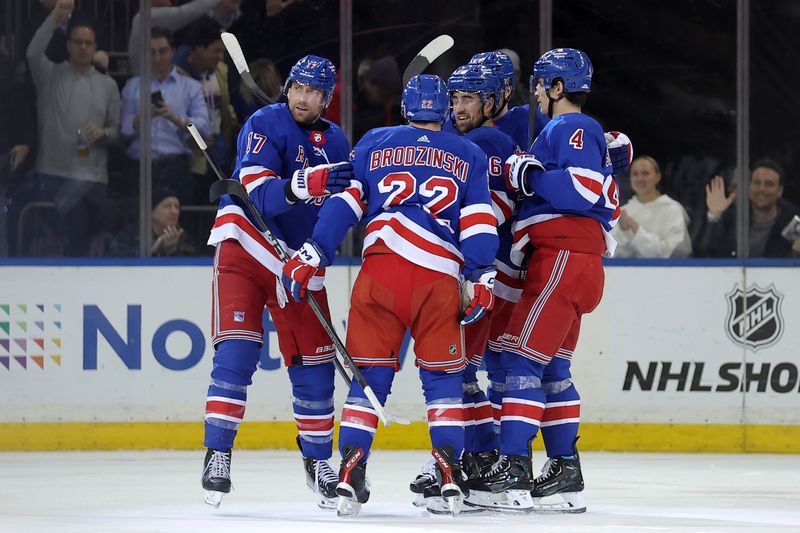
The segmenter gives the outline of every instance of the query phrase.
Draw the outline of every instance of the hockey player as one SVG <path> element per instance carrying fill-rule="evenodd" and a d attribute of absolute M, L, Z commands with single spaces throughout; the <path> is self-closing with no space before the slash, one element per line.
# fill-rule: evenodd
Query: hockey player
<path fill-rule="evenodd" d="M 231 490 L 230 470 L 231 450 L 245 410 L 247 390 L 257 366 L 263 336 L 261 315 L 266 304 L 277 331 L 280 349 L 292 384 L 293 408 L 308 485 L 320 496 L 320 506 L 334 506 L 338 479 L 328 460 L 332 454 L 334 370 L 334 345 L 306 302 L 288 301 L 279 278 L 283 262 L 254 224 L 243 203 L 233 196 L 223 196 L 208 243 L 216 246 L 213 281 L 212 340 L 215 351 L 206 405 L 205 436 L 206 455 L 202 477 L 207 503 L 218 506 L 223 495 Z M 332 97 L 336 76 L 335 66 L 326 58 L 310 55 L 299 60 L 290 71 L 284 90 L 288 103 L 273 104 L 260 109 L 247 122 L 239 134 L 235 178 L 240 180 L 275 236 L 290 253 L 300 248 L 312 231 L 323 199 L 329 194 L 340 192 L 350 181 L 353 169 L 347 161 L 350 147 L 339 126 L 321 117 Z M 309 282 L 312 289 L 319 291 L 317 300 L 327 314 L 328 310 L 321 271 Z"/>
<path fill-rule="evenodd" d="M 459 280 L 462 274 L 470 284 L 472 296 L 460 323 L 468 325 L 482 318 L 493 306 L 494 259 L 498 244 L 488 185 L 486 157 L 477 146 L 461 137 L 440 130 L 449 107 L 446 84 L 438 76 L 422 75 L 411 78 L 402 95 L 402 111 L 409 125 L 370 130 L 355 147 L 352 155 L 355 177 L 352 187 L 333 197 L 324 205 L 312 237 L 284 268 L 284 279 L 295 298 L 301 297 L 313 272 L 330 264 L 336 248 L 348 229 L 363 217 L 366 222 L 362 267 L 353 289 L 346 346 L 382 404 L 387 399 L 396 370 L 402 339 L 408 327 L 415 340 L 415 354 L 427 406 L 428 424 L 441 494 L 453 514 L 459 513 L 464 494 L 460 457 L 464 448 L 463 373 L 465 363 L 462 331 L 459 322 L 460 305 Z M 355 515 L 370 496 L 365 476 L 367 460 L 379 419 L 355 380 L 342 411 L 339 442 L 342 459 L 337 490 L 339 515 Z"/>
<path fill-rule="evenodd" d="M 598 123 L 580 112 L 591 87 L 592 65 L 584 52 L 566 48 L 549 51 L 536 62 L 531 80 L 540 106 L 552 118 L 526 155 L 514 155 L 507 161 L 509 186 L 525 195 L 516 221 L 512 259 L 519 264 L 526 253 L 529 257 L 522 295 L 514 309 L 502 340 L 502 362 L 506 376 L 501 418 L 501 458 L 482 478 L 485 490 L 494 493 L 489 506 L 579 513 L 587 509 L 580 494 L 583 484 L 576 444 L 581 398 L 571 382 L 570 360 L 578 338 L 581 316 L 595 309 L 602 297 L 604 278 L 601 256 L 612 256 L 616 245 L 609 232 L 620 214 L 617 190 L 604 134 Z M 541 425 L 549 459 L 540 477 L 533 481 L 530 446 Z M 543 505 L 539 499 L 559 493 L 564 501 L 554 505 Z"/>
<path fill-rule="evenodd" d="M 508 299 L 521 292 L 518 270 L 508 260 L 512 237 L 511 225 L 515 194 L 509 196 L 503 176 L 503 163 L 519 149 L 510 137 L 495 127 L 491 119 L 501 105 L 503 88 L 502 80 L 483 64 L 468 64 L 456 69 L 448 80 L 454 123 L 458 131 L 481 148 L 488 159 L 489 185 L 493 210 L 498 223 L 499 249 L 496 261 L 497 275 L 494 286 L 495 306 L 488 319 L 480 321 L 464 328 L 467 362 L 464 376 L 465 452 L 462 463 L 469 479 L 475 478 L 480 470 L 494 463 L 498 456 L 500 424 L 500 397 L 505 380 L 498 352 L 484 354 L 488 339 L 499 339 L 511 308 Z M 417 495 L 415 505 L 436 509 L 439 504 L 432 463 L 429 462 L 411 484 L 411 491 Z M 489 399 L 479 387 L 476 372 L 484 360 L 490 379 Z M 495 421 L 492 405 L 496 406 L 497 417 Z"/>

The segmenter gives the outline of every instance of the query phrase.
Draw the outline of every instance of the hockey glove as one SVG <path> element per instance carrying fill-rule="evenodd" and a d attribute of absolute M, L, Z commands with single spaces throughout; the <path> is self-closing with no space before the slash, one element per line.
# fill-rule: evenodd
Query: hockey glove
<path fill-rule="evenodd" d="M 299 200 L 305 200 L 312 198 L 324 197 L 329 194 L 335 194 L 344 190 L 349 184 L 354 175 L 352 166 L 348 161 L 329 165 L 324 164 L 295 171 L 291 179 L 291 194 Z"/>
<path fill-rule="evenodd" d="M 290 292 L 295 301 L 300 302 L 305 296 L 309 282 L 319 268 L 324 268 L 330 264 L 324 253 L 316 244 L 313 240 L 309 239 L 303 245 L 288 262 L 284 264 L 282 277 L 283 283 Z"/>
<path fill-rule="evenodd" d="M 518 192 L 521 191 L 526 196 L 533 196 L 534 192 L 532 188 L 532 173 L 537 172 L 543 172 L 545 169 L 539 160 L 534 156 L 530 154 L 513 154 L 506 161 L 504 175 L 506 184 L 510 191 Z"/>
<path fill-rule="evenodd" d="M 461 325 L 468 325 L 477 321 L 484 317 L 494 306 L 494 300 L 493 289 L 496 273 L 497 272 L 492 266 L 489 270 L 475 270 L 462 285 L 462 305 L 466 304 L 466 308 L 463 311 L 464 316 L 461 320 Z M 474 282 L 469 278 L 476 279 Z"/>
<path fill-rule="evenodd" d="M 626 172 L 629 168 L 633 158 L 633 151 L 632 144 L 628 136 L 623 133 L 615 131 L 611 131 L 604 134 L 613 168 L 612 172 L 615 177 Z"/>

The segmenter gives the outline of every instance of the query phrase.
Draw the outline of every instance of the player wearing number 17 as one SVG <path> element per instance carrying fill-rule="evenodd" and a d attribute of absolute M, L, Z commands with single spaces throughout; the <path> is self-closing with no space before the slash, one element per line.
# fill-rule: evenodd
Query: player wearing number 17
<path fill-rule="evenodd" d="M 386 401 L 396 371 L 403 336 L 410 327 L 426 403 L 430 436 L 442 495 L 452 513 L 458 513 L 465 491 L 459 462 L 464 448 L 463 372 L 465 365 L 462 326 L 458 323 L 461 312 L 459 282 L 462 275 L 474 285 L 474 294 L 460 323 L 476 321 L 493 305 L 494 260 L 498 247 L 496 220 L 491 207 L 486 156 L 474 143 L 456 134 L 440 131 L 449 107 L 447 88 L 442 78 L 433 75 L 414 76 L 404 89 L 401 106 L 408 125 L 370 130 L 351 152 L 355 179 L 347 190 L 334 196 L 322 208 L 312 237 L 284 268 L 284 280 L 296 298 L 302 297 L 308 279 L 315 271 L 330 264 L 337 246 L 349 228 L 363 218 L 367 225 L 362 254 L 364 262 L 352 292 L 346 346 L 380 401 Z M 370 495 L 364 473 L 378 419 L 360 387 L 354 380 L 342 412 L 339 441 L 343 461 L 338 489 L 340 514 L 354 515 Z"/>
<path fill-rule="evenodd" d="M 327 460 L 332 456 L 334 371 L 334 346 L 307 303 L 289 302 L 280 280 L 283 263 L 256 224 L 244 203 L 238 197 L 223 195 L 208 244 L 216 245 L 213 279 L 212 340 L 215 352 L 206 404 L 205 444 L 208 449 L 202 479 L 207 503 L 218 506 L 223 495 L 231 490 L 230 470 L 231 450 L 245 411 L 247 391 L 259 360 L 263 336 L 262 317 L 265 305 L 277 330 L 278 341 L 292 386 L 292 404 L 307 483 L 318 494 L 321 507 L 335 503 L 337 478 Z M 266 106 L 252 115 L 239 134 L 234 179 L 240 180 L 256 208 L 284 249 L 297 250 L 311 234 L 321 204 L 330 193 L 340 192 L 350 181 L 352 170 L 346 159 L 351 148 L 339 127 L 321 117 L 330 101 L 336 81 L 336 71 L 330 60 L 310 54 L 297 62 L 290 71 L 285 88 L 287 102 Z M 327 315 L 328 309 L 321 271 L 310 283 L 310 288 L 318 291 L 317 301 Z"/>
<path fill-rule="evenodd" d="M 526 155 L 513 155 L 507 160 L 509 187 L 524 194 L 515 228 L 512 259 L 518 263 L 528 255 L 528 266 L 522 292 L 501 339 L 501 359 L 505 374 L 505 387 L 501 415 L 501 459 L 485 474 L 483 490 L 496 494 L 492 501 L 499 506 L 522 508 L 544 511 L 580 512 L 586 509 L 581 496 L 583 485 L 576 445 L 581 400 L 571 380 L 570 366 L 583 314 L 591 312 L 600 302 L 605 281 L 601 257 L 614 255 L 615 243 L 609 233 L 619 217 L 617 190 L 604 134 L 598 123 L 580 112 L 591 88 L 592 66 L 586 54 L 578 50 L 566 48 L 548 51 L 535 63 L 530 83 L 541 107 L 551 118 Z M 531 443 L 541 426 L 549 459 L 541 476 L 533 480 L 531 469 Z M 559 494 L 564 500 L 550 507 L 543 505 L 542 498 Z"/>

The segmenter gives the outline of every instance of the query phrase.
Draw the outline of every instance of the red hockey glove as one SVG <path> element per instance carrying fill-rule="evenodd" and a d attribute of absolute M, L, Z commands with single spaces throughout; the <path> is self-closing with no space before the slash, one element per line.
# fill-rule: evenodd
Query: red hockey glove
<path fill-rule="evenodd" d="M 629 168 L 633 158 L 633 151 L 632 144 L 628 136 L 623 133 L 615 131 L 611 131 L 604 134 L 613 168 L 612 172 L 615 177 L 626 172 Z"/>
<path fill-rule="evenodd" d="M 492 310 L 494 305 L 494 300 L 493 289 L 496 273 L 493 267 L 490 271 L 476 271 L 469 277 L 478 278 L 476 282 L 465 280 L 462 286 L 462 305 L 467 305 L 463 311 L 464 315 L 461 321 L 461 325 L 467 325 L 477 321 L 484 317 L 488 311 Z"/>
<path fill-rule="evenodd" d="M 300 302 L 305 296 L 306 290 L 309 282 L 319 268 L 327 267 L 329 263 L 324 253 L 310 238 L 294 255 L 288 262 L 284 264 L 282 277 L 283 283 L 290 292 L 295 301 Z"/>
<path fill-rule="evenodd" d="M 329 194 L 335 194 L 345 189 L 354 177 L 352 166 L 348 161 L 329 165 L 319 165 L 295 171 L 291 179 L 291 191 L 298 200 L 306 200 L 310 198 L 324 197 Z"/>
<path fill-rule="evenodd" d="M 530 154 L 513 154 L 505 162 L 504 176 L 508 190 L 516 192 L 522 191 L 525 196 L 531 196 L 535 193 L 532 188 L 532 178 L 531 174 L 534 172 L 543 172 L 545 169 L 539 160 L 534 156 Z"/>

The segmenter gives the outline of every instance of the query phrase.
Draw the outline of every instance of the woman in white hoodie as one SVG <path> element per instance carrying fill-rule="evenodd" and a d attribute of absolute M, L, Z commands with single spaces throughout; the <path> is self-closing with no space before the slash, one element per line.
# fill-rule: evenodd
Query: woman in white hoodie
<path fill-rule="evenodd" d="M 612 234 L 619 243 L 614 257 L 630 258 L 684 258 L 691 255 L 691 242 L 687 227 L 689 222 L 689 217 L 681 204 L 658 190 L 657 186 L 662 177 L 658 163 L 651 156 L 639 156 L 632 163 L 630 169 L 630 180 L 636 196 L 623 206 L 619 221 Z"/>

